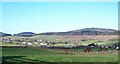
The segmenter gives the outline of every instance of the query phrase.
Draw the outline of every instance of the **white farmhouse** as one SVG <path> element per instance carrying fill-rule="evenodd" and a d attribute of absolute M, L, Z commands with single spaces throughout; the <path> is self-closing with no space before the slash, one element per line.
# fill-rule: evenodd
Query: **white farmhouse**
<path fill-rule="evenodd" d="M 40 43 L 40 45 L 47 45 L 47 43 Z"/>
<path fill-rule="evenodd" d="M 4 42 L 9 43 L 10 43 L 10 40 L 4 40 Z"/>
<path fill-rule="evenodd" d="M 33 44 L 29 42 L 26 44 L 31 45 Z"/>
<path fill-rule="evenodd" d="M 117 45 L 116 49 L 118 50 L 119 48 Z"/>
<path fill-rule="evenodd" d="M 26 44 L 28 42 L 23 42 L 21 43 Z"/>

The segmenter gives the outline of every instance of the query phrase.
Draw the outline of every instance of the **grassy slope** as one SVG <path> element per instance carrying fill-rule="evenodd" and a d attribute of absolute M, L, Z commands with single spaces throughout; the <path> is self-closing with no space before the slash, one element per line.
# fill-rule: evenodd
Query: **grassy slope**
<path fill-rule="evenodd" d="M 92 55 L 73 55 L 59 54 L 51 52 L 49 52 L 43 49 L 39 49 L 29 48 L 3 48 L 3 53 L 2 51 L 3 55 L 3 59 L 5 59 L 9 62 L 10 61 L 31 61 L 29 62 L 34 61 L 43 61 L 47 62 L 45 61 L 50 62 L 114 62 L 118 61 L 118 55 L 112 54 L 105 54 L 97 55 L 99 54 L 94 55 L 90 56 Z"/>
<path fill-rule="evenodd" d="M 0 46 L 18 46 L 20 45 L 12 44 L 8 43 L 0 42 Z"/>
<path fill-rule="evenodd" d="M 35 36 L 34 38 L 36 39 L 43 39 L 44 40 L 52 41 L 52 42 L 60 42 L 60 41 L 63 41 L 63 42 L 71 42 L 71 43 L 75 43 L 75 41 L 83 39 L 83 38 L 90 39 L 91 38 L 90 36 L 86 36 L 86 37 L 83 36 L 64 36 L 63 34 L 62 36 L 59 35 L 59 36 L 56 36 L 56 35 L 39 35 L 39 36 Z M 112 36 L 103 36 L 104 38 L 103 38 L 103 41 L 105 39 L 105 41 L 104 42 L 96 42 L 99 41 L 99 38 L 101 38 L 102 39 L 102 36 L 94 36 L 94 38 L 98 38 L 98 39 L 95 39 L 95 40 L 88 40 L 88 41 L 84 41 L 84 42 L 78 42 L 79 44 L 81 44 L 81 45 L 87 45 L 91 43 L 97 43 L 98 45 L 108 45 L 108 44 L 114 44 L 114 42 L 117 42 L 117 40 L 116 41 L 108 41 L 108 40 L 106 40 L 106 39 L 112 39 Z M 114 40 L 115 36 L 113 35 L 114 37 L 113 37 Z M 98 38 L 98 37 L 100 37 Z M 117 37 L 117 36 L 116 37 Z M 60 45 L 60 44 L 59 45 Z M 57 45 L 56 46 L 57 46 Z"/>

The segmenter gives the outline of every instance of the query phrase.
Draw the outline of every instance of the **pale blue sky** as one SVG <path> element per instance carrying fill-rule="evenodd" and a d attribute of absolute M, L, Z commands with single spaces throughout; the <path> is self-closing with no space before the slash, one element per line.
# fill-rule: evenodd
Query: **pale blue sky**
<path fill-rule="evenodd" d="M 3 3 L 2 4 L 2 20 L 3 18 L 2 25 L 2 30 L 3 32 L 12 33 L 26 32 L 31 32 L 31 31 L 36 33 L 47 32 L 59 32 L 79 29 L 86 28 L 94 27 L 97 28 L 107 28 L 118 29 L 118 3 L 116 2 L 67 2 L 69 3 L 65 2 L 5 2 Z"/>

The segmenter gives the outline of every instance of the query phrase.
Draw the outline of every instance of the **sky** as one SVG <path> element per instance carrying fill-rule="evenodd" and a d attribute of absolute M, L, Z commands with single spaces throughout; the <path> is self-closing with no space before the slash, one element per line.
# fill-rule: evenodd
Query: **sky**
<path fill-rule="evenodd" d="M 37 33 L 48 32 L 61 32 L 73 30 L 85 28 L 92 28 L 90 27 L 99 28 L 105 28 L 118 29 L 118 3 L 116 2 L 3 2 L 2 5 L 2 30 L 1 30 L 2 32 L 14 34 L 22 32 L 33 32 Z"/>
<path fill-rule="evenodd" d="M 119 2 L 119 0 L 0 0 L 3 2 Z"/>

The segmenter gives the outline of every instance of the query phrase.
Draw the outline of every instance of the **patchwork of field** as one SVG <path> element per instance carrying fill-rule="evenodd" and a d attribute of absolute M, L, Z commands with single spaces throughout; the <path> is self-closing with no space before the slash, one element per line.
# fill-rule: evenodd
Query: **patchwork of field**
<path fill-rule="evenodd" d="M 108 51 L 99 53 L 97 48 L 93 48 L 92 52 L 83 52 L 84 48 L 70 49 L 68 53 L 66 54 L 64 53 L 64 49 L 50 49 L 44 48 L 30 47 L 26 47 L 18 48 L 13 46 L 22 46 L 18 44 L 13 44 L 2 42 L 2 41 L 1 39 L 0 46 L 9 46 L 7 47 L 3 47 L 2 50 L 2 61 L 5 62 L 21 62 L 19 63 L 24 62 L 42 62 L 42 64 L 46 64 L 48 62 L 118 62 L 118 50 L 116 50 L 111 48 L 109 49 L 108 47 Z M 70 46 L 72 44 L 87 45 L 91 43 L 94 43 L 100 45 L 111 45 L 116 43 L 117 42 L 118 44 L 118 36 L 116 35 L 107 35 L 103 36 L 105 35 L 99 36 L 81 36 L 65 35 L 38 35 L 40 36 L 28 37 L 18 37 L 14 36 L 10 37 L 4 37 L 7 38 L 11 38 L 15 40 L 18 39 L 26 39 L 24 38 L 31 40 L 31 41 L 36 39 L 40 40 L 44 40 L 52 42 L 56 42 L 58 44 L 54 44 L 54 46 Z M 57 42 L 68 42 L 68 44 L 62 44 Z M 72 53 L 73 52 L 75 53 Z"/>
<path fill-rule="evenodd" d="M 90 39 L 101 40 L 105 40 L 114 39 L 118 39 L 118 35 L 57 35 L 59 36 L 53 35 L 38 35 L 40 36 L 35 36 L 32 38 L 41 39 L 45 39 L 53 41 L 70 41 L 79 40 Z"/>
<path fill-rule="evenodd" d="M 52 42 L 67 42 L 70 44 L 55 44 L 55 46 L 59 46 L 59 45 L 63 46 L 66 45 L 64 46 L 72 44 L 81 45 L 87 45 L 91 43 L 94 43 L 100 45 L 108 45 L 113 44 L 117 42 L 118 42 L 118 35 L 37 35 L 39 36 L 27 37 L 16 37 L 18 36 L 6 37 L 7 38 L 17 39 L 21 39 L 25 38 L 31 40 L 31 41 L 36 39 L 37 40 L 44 40 Z M 83 40 L 85 41 L 82 41 Z"/>

